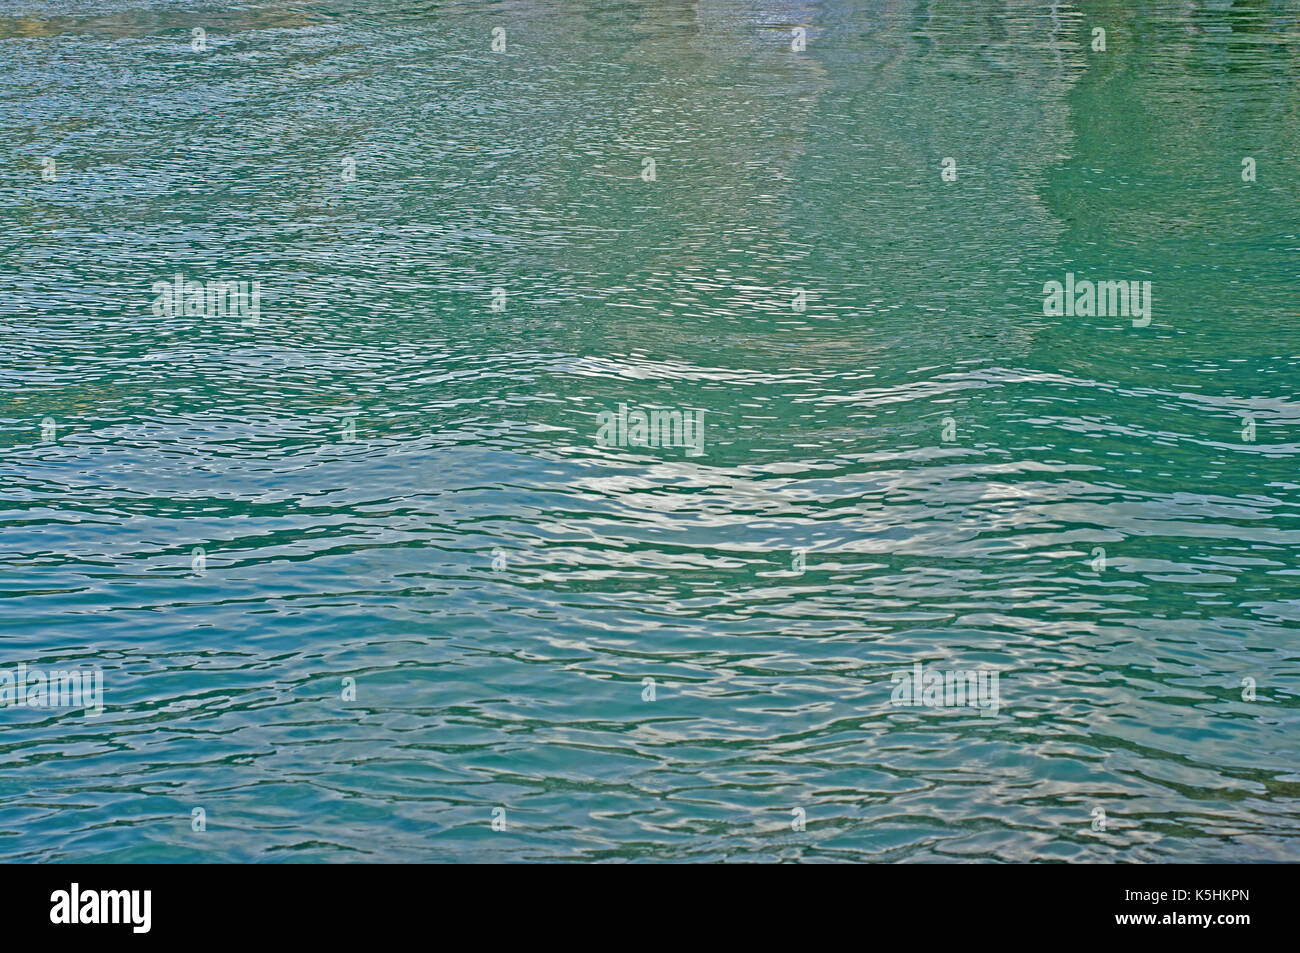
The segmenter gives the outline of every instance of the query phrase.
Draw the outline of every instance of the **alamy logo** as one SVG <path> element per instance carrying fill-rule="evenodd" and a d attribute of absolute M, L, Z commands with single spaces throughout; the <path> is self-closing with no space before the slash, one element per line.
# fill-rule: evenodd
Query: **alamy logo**
<path fill-rule="evenodd" d="M 135 933 L 149 933 L 151 926 L 151 890 L 81 890 L 78 883 L 74 882 L 68 891 L 60 890 L 53 892 L 50 897 L 51 902 L 50 921 L 54 924 L 131 924 Z"/>
<path fill-rule="evenodd" d="M 85 717 L 93 717 L 103 713 L 103 673 L 101 669 L 51 670 L 29 669 L 25 663 L 19 663 L 14 673 L 0 670 L 0 707 L 57 708 L 83 708 Z"/>
<path fill-rule="evenodd" d="M 628 411 L 626 403 L 620 403 L 617 413 L 607 410 L 597 413 L 598 426 L 596 441 L 603 446 L 636 447 L 685 447 L 690 456 L 703 454 L 703 410 L 654 410 L 650 411 L 636 410 Z"/>
<path fill-rule="evenodd" d="M 209 280 L 205 282 L 188 280 L 178 272 L 171 281 L 161 280 L 153 283 L 151 290 L 156 297 L 152 305 L 152 313 L 156 316 L 170 316 L 223 317 L 227 315 L 241 317 L 244 324 L 257 324 L 260 318 L 260 281 Z"/>
<path fill-rule="evenodd" d="M 993 669 L 940 671 L 936 669 L 926 671 L 922 663 L 915 662 L 912 671 L 896 672 L 890 679 L 895 686 L 890 700 L 894 706 L 953 707 L 977 707 L 983 717 L 994 716 L 999 712 L 1000 702 L 998 685 L 999 673 Z"/>
<path fill-rule="evenodd" d="M 1144 327 L 1150 324 L 1152 301 L 1151 281 L 1105 281 L 1075 280 L 1074 274 L 1069 272 L 1064 283 L 1052 280 L 1044 284 L 1043 315 L 1056 317 L 1067 316 L 1133 317 L 1132 326 Z"/>

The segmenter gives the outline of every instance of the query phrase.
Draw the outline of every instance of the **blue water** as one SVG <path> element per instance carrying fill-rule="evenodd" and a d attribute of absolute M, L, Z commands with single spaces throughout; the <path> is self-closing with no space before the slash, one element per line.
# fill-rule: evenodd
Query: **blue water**
<path fill-rule="evenodd" d="M 1293 3 L 594 3 L 0 1 L 0 669 L 100 669 L 104 709 L 0 706 L 0 859 L 12 861 L 1268 861 L 1300 859 L 1300 277 L 1300 5 Z M 602 444 L 598 414 L 620 407 L 703 411 L 703 450 Z M 1078 279 L 1151 282 L 1151 318 L 1044 314 L 1044 284 Z M 998 673 L 998 709 L 893 705 L 894 675 L 922 671 Z M 259 318 L 158 309 L 155 281 L 258 281 Z"/>

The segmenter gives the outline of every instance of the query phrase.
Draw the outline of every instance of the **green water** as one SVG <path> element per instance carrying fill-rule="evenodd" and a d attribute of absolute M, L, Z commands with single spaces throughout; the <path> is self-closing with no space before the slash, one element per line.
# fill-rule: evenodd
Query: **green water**
<path fill-rule="evenodd" d="M 1300 399 L 1300 5 L 1292 3 L 478 3 L 0 2 L 0 667 L 99 667 L 105 711 L 0 707 L 0 859 L 175 861 L 525 860 L 1297 861 L 1300 832 Z M 892 705 L 893 675 L 926 669 L 999 673 L 999 710 Z M 702 449 L 602 445 L 598 415 L 620 407 L 704 412 Z M 1152 318 L 1044 314 L 1044 284 L 1076 279 L 1151 282 Z M 156 310 L 154 282 L 258 281 L 260 319 Z"/>

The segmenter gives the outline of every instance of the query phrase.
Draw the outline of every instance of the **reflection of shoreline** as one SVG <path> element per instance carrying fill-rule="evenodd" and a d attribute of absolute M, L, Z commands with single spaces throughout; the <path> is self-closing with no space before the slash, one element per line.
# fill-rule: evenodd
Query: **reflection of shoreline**
<path fill-rule="evenodd" d="M 318 21 L 300 11 L 272 7 L 197 13 L 187 9 L 132 7 L 128 13 L 112 13 L 81 15 L 66 13 L 41 18 L 0 16 L 0 40 L 61 37 L 60 36 L 115 40 L 133 38 L 142 40 L 174 34 L 178 49 L 189 45 L 191 28 L 202 27 L 217 35 L 224 29 L 231 33 L 242 33 L 255 30 L 298 29 L 311 26 Z"/>
<path fill-rule="evenodd" d="M 816 48 L 818 32 L 814 11 L 780 26 L 764 22 L 761 11 L 745 10 L 739 18 L 730 4 L 695 4 L 693 19 L 684 22 L 667 8 L 651 7 L 642 13 L 635 38 L 610 45 L 605 55 L 610 64 L 638 79 L 635 97 L 624 101 L 609 128 L 601 131 L 599 153 L 578 146 L 578 158 L 584 159 L 584 181 L 564 180 L 557 191 L 543 186 L 529 198 L 537 206 L 560 209 L 561 219 L 581 218 L 583 227 L 599 233 L 612 209 L 627 213 L 639 243 L 654 249 L 650 256 L 629 257 L 617 274 L 670 274 L 695 263 L 725 255 L 742 236 L 781 236 L 788 222 L 798 163 L 806 155 L 821 94 L 832 85 Z M 559 260 L 580 274 L 583 247 L 553 250 L 546 258 L 549 265 Z M 808 49 L 800 53 L 790 51 L 791 29 L 799 24 L 809 29 Z M 656 159 L 657 181 L 643 184 L 637 175 L 644 157 Z M 590 85 L 572 89 L 573 97 L 589 97 Z M 571 92 L 548 85 L 547 94 Z M 577 131 L 591 135 L 584 119 Z"/>
<path fill-rule="evenodd" d="M 744 63 L 766 63 L 769 69 L 778 65 L 800 77 L 796 84 L 803 90 L 796 109 L 782 112 L 782 124 L 789 134 L 782 144 L 788 149 L 779 166 L 788 175 L 768 181 L 764 194 L 782 196 L 790 193 L 795 163 L 807 154 L 807 139 L 820 98 L 834 82 L 819 58 L 818 43 L 832 39 L 827 32 L 826 19 L 820 4 L 781 3 L 779 11 L 771 11 L 771 17 L 780 14 L 780 22 L 762 22 L 763 11 L 755 9 L 741 31 L 715 31 L 715 25 L 727 22 L 720 12 L 729 5 L 705 0 L 696 5 L 696 21 L 703 39 L 711 49 L 720 48 L 723 41 L 733 45 L 735 60 Z M 806 32 L 805 50 L 798 52 L 790 50 L 794 27 L 802 27 Z M 783 105 L 792 105 L 788 96 Z"/>
<path fill-rule="evenodd" d="M 992 65 L 998 78 L 1011 81 L 1017 92 L 1008 101 L 1037 107 L 1038 115 L 1025 115 L 1033 133 L 1016 138 L 1017 150 L 1014 156 L 1016 172 L 1006 183 L 1028 207 L 1026 222 L 1032 221 L 1056 237 L 1066 224 L 1050 209 L 1040 192 L 1052 167 L 1069 158 L 1074 136 L 1069 93 L 1089 67 L 1081 39 L 1085 26 L 1082 13 L 1068 4 L 1054 3 L 1045 12 L 1040 4 L 1007 1 L 1000 17 L 979 17 L 972 10 L 966 30 L 954 29 L 962 19 L 936 7 L 917 31 L 926 36 L 933 51 L 921 57 L 921 62 L 940 56 L 933 64 L 936 72 L 957 72 L 970 77 L 988 76 Z M 936 142 L 936 152 L 944 145 Z"/>

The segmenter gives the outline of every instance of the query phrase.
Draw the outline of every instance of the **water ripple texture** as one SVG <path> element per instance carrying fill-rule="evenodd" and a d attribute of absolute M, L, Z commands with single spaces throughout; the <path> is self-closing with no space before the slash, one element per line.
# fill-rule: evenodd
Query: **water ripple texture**
<path fill-rule="evenodd" d="M 0 860 L 17 861 L 1300 861 L 1300 209 L 1300 5 L 1263 3 L 620 2 L 181 2 L 0 0 Z M 101 673 L 98 708 L 30 690 L 32 672 Z M 1072 289 L 1068 306 L 1051 307 L 1051 283 Z"/>

